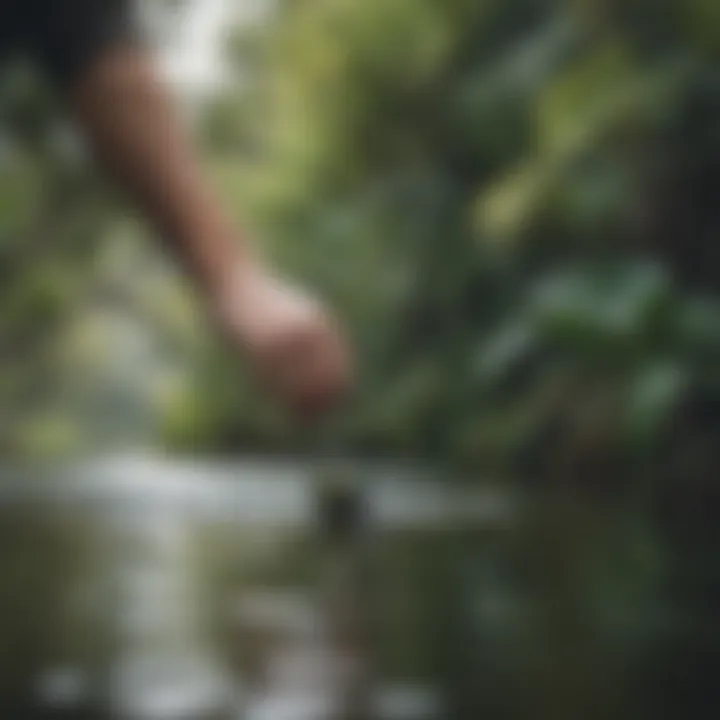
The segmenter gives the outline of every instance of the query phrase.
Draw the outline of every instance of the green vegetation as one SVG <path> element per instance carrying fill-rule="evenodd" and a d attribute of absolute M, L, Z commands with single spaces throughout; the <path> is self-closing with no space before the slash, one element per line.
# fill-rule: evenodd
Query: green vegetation
<path fill-rule="evenodd" d="M 224 92 L 208 110 L 204 130 L 207 163 L 226 198 L 280 264 L 327 295 L 349 323 L 363 369 L 357 401 L 332 432 L 348 451 L 438 459 L 470 478 L 492 477 L 524 489 L 528 502 L 519 529 L 467 541 L 451 556 L 470 585 L 460 633 L 477 624 L 477 639 L 449 671 L 467 716 L 546 717 L 550 720 L 633 717 L 706 717 L 711 711 L 718 659 L 718 485 L 720 422 L 720 254 L 719 248 L 720 126 L 716 56 L 720 41 L 717 4 L 709 0 L 650 2 L 643 0 L 299 0 L 282 3 L 270 25 L 235 39 L 232 50 L 245 82 Z M 164 370 L 144 412 L 159 444 L 172 452 L 292 452 L 300 446 L 288 423 L 260 397 L 194 319 L 189 294 L 101 190 L 83 163 L 47 143 L 50 113 L 43 93 L 27 91 L 19 80 L 0 95 L 2 115 L 24 106 L 22 141 L 0 137 L 0 340 L 1 446 L 5 453 L 36 456 L 81 449 L 90 442 L 86 388 L 72 368 L 103 365 L 94 326 L 98 292 L 152 335 Z M 117 268 L 151 268 L 123 282 Z M 496 600 L 509 610 L 493 615 Z"/>
<path fill-rule="evenodd" d="M 718 490 L 714 480 L 720 423 L 718 384 L 720 254 L 716 251 L 718 168 L 716 42 L 708 3 L 409 0 L 321 1 L 285 4 L 274 27 L 236 44 L 237 61 L 253 68 L 250 90 L 222 98 L 208 120 L 207 140 L 222 187 L 285 266 L 322 289 L 350 320 L 364 368 L 358 401 L 338 433 L 347 445 L 367 452 L 440 458 L 469 477 L 497 477 L 526 489 L 526 511 L 519 529 L 464 542 L 451 561 L 469 581 L 467 606 L 454 638 L 458 648 L 474 623 L 479 634 L 471 650 L 453 655 L 435 645 L 452 666 L 448 673 L 466 716 L 576 718 L 702 716 L 714 703 L 712 668 L 717 666 L 716 573 Z M 240 408 L 224 421 L 242 428 L 248 418 Z"/>

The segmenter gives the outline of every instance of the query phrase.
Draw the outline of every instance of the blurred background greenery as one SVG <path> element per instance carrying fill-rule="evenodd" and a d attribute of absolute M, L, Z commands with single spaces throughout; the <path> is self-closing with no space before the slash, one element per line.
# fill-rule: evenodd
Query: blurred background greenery
<path fill-rule="evenodd" d="M 470 482 L 488 482 L 522 492 L 521 521 L 507 531 L 425 540 L 432 552 L 387 551 L 406 572 L 421 559 L 419 588 L 438 587 L 433 551 L 454 594 L 427 624 L 432 650 L 461 717 L 522 718 L 706 718 L 718 711 L 719 508 L 720 426 L 720 216 L 716 204 L 720 181 L 720 3 L 707 0 L 279 0 L 261 21 L 240 26 L 228 39 L 228 73 L 218 90 L 192 105 L 209 171 L 242 224 L 284 269 L 320 290 L 349 324 L 362 369 L 357 402 L 332 429 L 333 441 L 350 455 L 427 460 Z M 0 447 L 4 457 L 55 460 L 139 439 L 169 453 L 293 455 L 305 450 L 287 420 L 261 398 L 202 324 L 190 290 L 89 166 L 46 92 L 22 69 L 12 68 L 0 86 Z"/>

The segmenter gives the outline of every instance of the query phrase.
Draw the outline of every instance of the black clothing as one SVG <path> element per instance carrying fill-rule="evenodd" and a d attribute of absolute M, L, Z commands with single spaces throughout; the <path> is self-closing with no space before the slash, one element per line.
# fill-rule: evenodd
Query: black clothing
<path fill-rule="evenodd" d="M 65 85 L 73 82 L 98 55 L 115 45 L 120 45 L 137 40 L 138 35 L 133 10 L 132 0 L 0 0 L 0 59 L 4 60 L 15 54 L 26 56 L 39 64 L 41 68 L 54 82 Z"/>

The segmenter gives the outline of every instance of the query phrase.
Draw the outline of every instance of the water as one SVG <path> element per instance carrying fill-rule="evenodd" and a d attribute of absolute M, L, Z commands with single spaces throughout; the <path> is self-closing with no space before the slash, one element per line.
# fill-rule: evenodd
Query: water
<path fill-rule="evenodd" d="M 303 459 L 282 461 L 251 459 L 230 463 L 208 463 L 159 459 L 149 455 L 127 455 L 59 468 L 27 470 L 0 469 L 0 504 L 29 502 L 55 506 L 112 508 L 114 513 L 121 513 L 125 508 L 134 513 L 139 509 L 178 512 L 193 520 L 231 523 L 251 527 L 283 526 L 305 528 L 314 522 L 319 463 Z M 453 488 L 437 473 L 412 465 L 374 463 L 349 460 L 353 475 L 361 479 L 373 525 L 397 530 L 443 526 L 453 527 L 462 522 L 489 523 L 507 519 L 512 510 L 512 504 L 506 496 L 482 487 L 462 490 Z"/>
<path fill-rule="evenodd" d="M 327 625 L 327 608 L 319 604 L 320 558 L 317 542 L 317 463 L 251 460 L 231 464 L 170 461 L 138 455 L 87 462 L 73 467 L 0 472 L 0 511 L 16 516 L 21 507 L 28 517 L 30 548 L 4 546 L 3 556 L 23 553 L 16 564 L 5 562 L 6 588 L 12 587 L 23 563 L 32 563 L 49 586 L 45 598 L 32 612 L 43 614 L 45 627 L 71 626 L 62 643 L 37 631 L 31 639 L 38 659 L 22 671 L 33 678 L 34 696 L 55 707 L 76 705 L 100 693 L 118 717 L 153 719 L 216 716 L 218 710 L 252 720 L 293 720 L 334 718 L 354 659 L 334 646 Z M 458 493 L 427 471 L 407 466 L 351 463 L 366 490 L 371 526 L 377 536 L 455 529 L 460 522 L 495 522 L 509 513 L 508 503 L 489 492 Z M 374 717 L 403 718 L 439 717 L 438 698 L 423 678 L 413 685 L 411 674 L 379 685 L 373 692 Z M 266 681 L 252 686 L 249 674 L 227 663 L 228 630 L 243 623 L 256 633 L 263 629 L 276 640 L 259 651 Z M 45 548 L 57 539 L 72 536 L 61 558 L 45 556 Z M 7 609 L 0 622 L 9 625 L 23 603 Z M 85 558 L 75 573 L 65 571 L 68 561 Z M 223 567 L 235 575 L 232 583 L 221 581 Z M 271 567 L 270 588 L 261 589 Z M 247 634 L 233 643 L 247 645 Z M 25 640 L 16 634 L 16 648 Z"/>

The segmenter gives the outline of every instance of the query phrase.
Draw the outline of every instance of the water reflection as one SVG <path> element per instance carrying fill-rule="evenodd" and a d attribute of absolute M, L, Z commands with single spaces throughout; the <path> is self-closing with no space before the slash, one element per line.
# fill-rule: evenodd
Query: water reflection
<path fill-rule="evenodd" d="M 357 687 L 367 646 L 339 644 L 323 576 L 329 559 L 347 569 L 346 556 L 324 552 L 315 532 L 317 489 L 311 465 L 290 462 L 208 466 L 129 458 L 37 473 L 3 473 L 0 483 L 0 513 L 15 520 L 2 551 L 6 573 L 0 599 L 15 598 L 2 607 L 3 631 L 25 612 L 30 635 L 21 628 L 10 637 L 10 648 L 30 648 L 31 662 L 4 673 L 17 688 L 28 687 L 24 702 L 76 719 L 90 707 L 97 716 L 145 719 L 242 717 L 253 720 L 338 718 L 346 710 L 342 695 Z M 428 478 L 397 466 L 382 473 L 375 467 L 367 485 L 370 519 L 377 531 L 406 533 L 419 527 L 451 528 L 472 504 Z M 390 681 L 367 686 L 373 717 L 438 717 L 438 699 L 426 686 L 406 687 Z M 495 499 L 476 494 L 478 518 L 500 516 L 507 509 Z M 33 597 L 40 585 L 20 582 L 29 565 L 43 581 L 43 597 Z"/>

